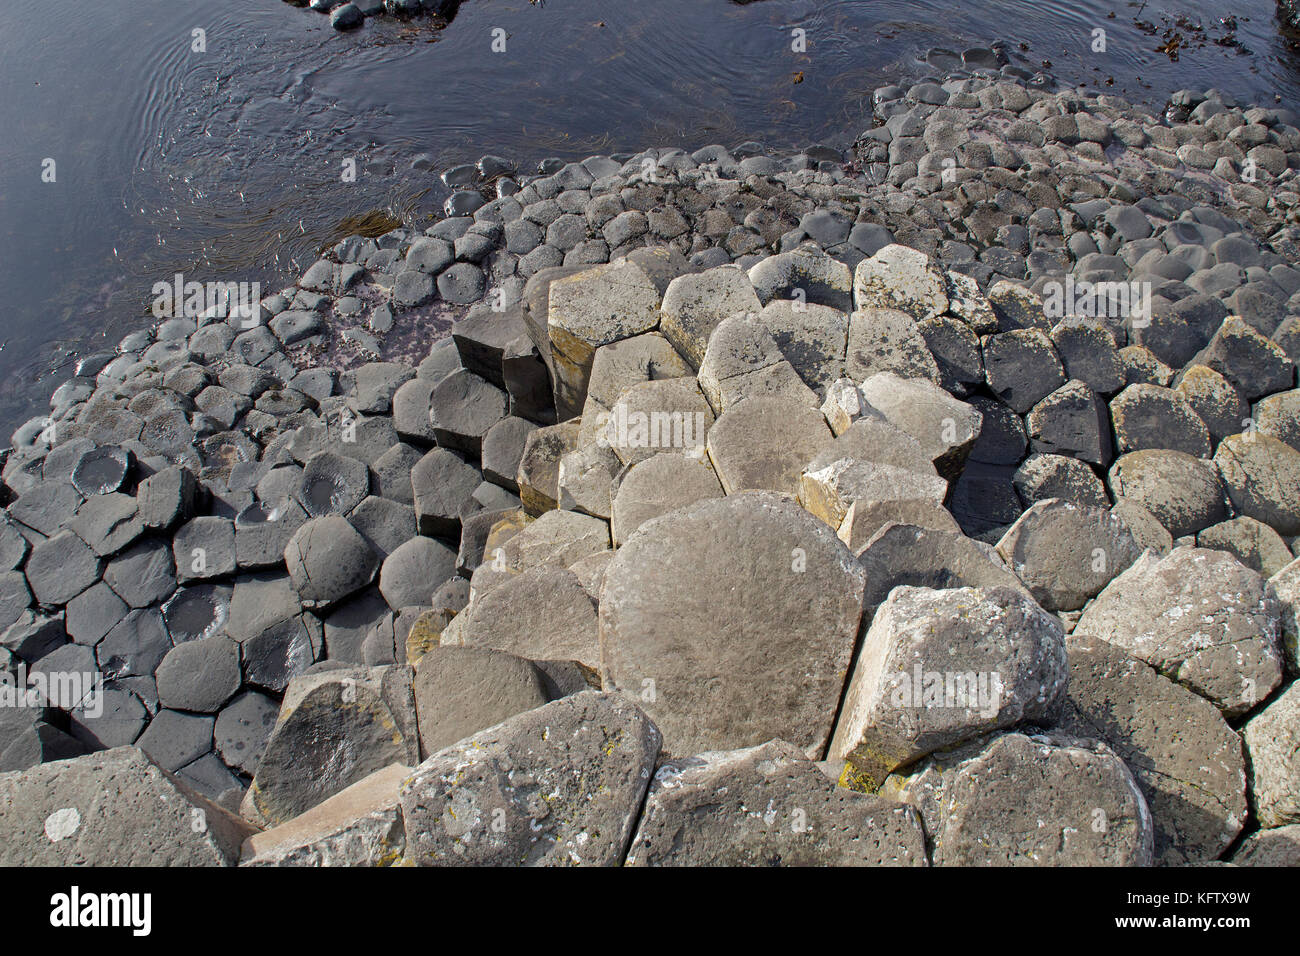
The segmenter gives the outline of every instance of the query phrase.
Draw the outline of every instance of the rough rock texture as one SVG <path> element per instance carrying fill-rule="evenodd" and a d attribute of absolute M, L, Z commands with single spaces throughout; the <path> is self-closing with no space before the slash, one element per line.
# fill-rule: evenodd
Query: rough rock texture
<path fill-rule="evenodd" d="M 829 753 L 833 760 L 848 760 L 858 772 L 878 785 L 888 774 L 931 753 L 1024 721 L 1050 719 L 1067 679 L 1064 637 L 1059 622 L 1029 599 L 1012 590 L 965 588 L 938 590 L 903 586 L 894 589 L 877 611 L 855 663 Z"/>
<path fill-rule="evenodd" d="M 1281 609 L 1261 577 L 1224 552 L 1193 548 L 1177 548 L 1164 558 L 1148 551 L 1113 581 L 1084 612 L 1073 633 L 1107 641 L 1151 665 L 1170 678 L 1212 701 L 1228 716 L 1241 715 L 1269 696 L 1282 680 L 1283 663 L 1279 643 Z"/>
<path fill-rule="evenodd" d="M 932 862 L 939 866 L 1148 866 L 1153 861 L 1153 820 L 1143 795 L 1126 763 L 1104 742 L 1068 736 L 1009 733 L 928 760 L 908 776 L 891 778 L 881 792 L 913 803 L 920 809 L 931 844 Z"/>
<path fill-rule="evenodd" d="M 587 691 L 515 717 L 446 748 L 416 767 L 401 789 L 401 807 L 407 831 L 407 855 L 414 865 L 616 865 L 623 859 L 659 752 L 660 734 L 643 712 L 623 697 Z"/>
<path fill-rule="evenodd" d="M 253 829 L 223 808 L 202 797 L 170 775 L 136 747 L 119 748 L 0 775 L 0 861 L 7 866 L 229 866 L 238 862 L 240 844 Z"/>
<path fill-rule="evenodd" d="M 753 493 L 700 502 L 645 523 L 615 555 L 606 573 L 599 612 L 602 671 L 606 689 L 633 694 L 664 733 L 666 752 L 676 755 L 749 746 L 778 736 L 819 757 L 830 739 L 831 725 L 852 654 L 862 608 L 865 574 L 833 531 L 787 499 L 773 494 Z"/>
<path fill-rule="evenodd" d="M 924 866 L 927 862 L 924 837 L 917 814 L 911 807 L 837 787 L 796 746 L 776 740 L 743 750 L 705 753 L 666 764 L 657 771 L 626 860 L 628 866 Z"/>
<path fill-rule="evenodd" d="M 1155 831 L 1154 862 L 1163 865 L 1204 862 L 1218 858 L 1242 830 L 1247 810 L 1245 771 L 1241 740 L 1211 703 L 1166 679 L 1150 667 L 1104 641 L 1076 634 L 1067 639 L 1070 675 L 1065 706 L 1057 730 L 1101 740 L 1119 755 L 1132 771 L 1152 813 Z"/>

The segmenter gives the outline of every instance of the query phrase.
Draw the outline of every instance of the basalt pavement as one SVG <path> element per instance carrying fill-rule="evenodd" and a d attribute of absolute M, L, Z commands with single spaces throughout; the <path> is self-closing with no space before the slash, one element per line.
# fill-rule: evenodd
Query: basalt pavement
<path fill-rule="evenodd" d="M 1300 280 L 1297 221 L 1300 117 L 1184 90 L 1159 117 L 1108 96 L 1084 97 L 998 63 L 991 50 L 970 52 L 964 72 L 875 91 L 872 124 L 847 154 L 823 147 L 778 157 L 753 144 L 544 163 L 531 175 L 494 156 L 446 172 L 449 216 L 429 228 L 347 239 L 251 314 L 177 316 L 81 362 L 42 416 L 16 430 L 4 466 L 0 642 L 0 861 L 19 864 L 1114 864 L 1300 864 L 1300 716 L 1295 614 L 1300 597 Z"/>

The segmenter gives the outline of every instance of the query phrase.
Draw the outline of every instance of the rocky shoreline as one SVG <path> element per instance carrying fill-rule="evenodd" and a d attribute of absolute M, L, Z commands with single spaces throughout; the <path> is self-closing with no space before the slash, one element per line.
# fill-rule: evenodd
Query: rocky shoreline
<path fill-rule="evenodd" d="M 331 26 L 340 31 L 360 28 L 368 18 L 384 16 L 405 20 L 423 16 L 438 17 L 448 20 L 455 16 L 460 0 L 349 0 L 284 0 L 289 4 L 310 9 L 323 14 L 328 14 Z"/>
<path fill-rule="evenodd" d="M 7 863 L 204 864 L 1112 864 L 1300 864 L 1300 705 L 1295 618 L 1300 595 L 1299 117 L 1184 90 L 1160 117 L 1114 99 L 1061 91 L 986 51 L 969 51 L 968 70 L 875 91 L 872 123 L 847 154 L 825 147 L 774 156 L 757 143 L 546 162 L 533 175 L 496 156 L 446 171 L 448 217 L 430 227 L 345 239 L 293 284 L 244 313 L 221 306 L 173 317 L 80 364 L 43 415 L 16 430 L 3 467 L 0 686 L 0 859 Z M 432 343 L 417 361 L 345 361 L 415 336 Z"/>

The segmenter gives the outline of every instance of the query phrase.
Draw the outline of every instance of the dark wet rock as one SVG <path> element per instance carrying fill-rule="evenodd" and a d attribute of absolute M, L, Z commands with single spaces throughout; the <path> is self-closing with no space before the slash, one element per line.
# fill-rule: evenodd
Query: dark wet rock
<path fill-rule="evenodd" d="M 191 581 L 211 579 L 233 574 L 237 567 L 234 524 L 229 518 L 202 516 L 192 519 L 176 531 L 172 544 L 177 580 L 183 584 Z"/>
<path fill-rule="evenodd" d="M 330 452 L 323 452 L 311 457 L 305 465 L 297 493 L 298 501 L 310 517 L 317 518 L 327 515 L 346 515 L 370 493 L 370 472 L 365 462 Z"/>
<path fill-rule="evenodd" d="M 34 546 L 25 568 L 27 580 L 36 601 L 46 605 L 63 605 L 98 580 L 102 569 L 102 562 L 92 549 L 71 531 L 62 531 Z"/>
<path fill-rule="evenodd" d="M 128 450 L 113 446 L 100 446 L 81 455 L 72 469 L 71 482 L 83 496 L 101 495 L 119 490 L 134 464 L 134 455 Z"/>
<path fill-rule="evenodd" d="M 159 665 L 155 675 L 161 704 L 166 707 L 189 712 L 214 713 L 238 690 L 242 678 L 238 645 L 223 634 L 180 643 L 170 651 Z"/>
<path fill-rule="evenodd" d="M 309 520 L 294 534 L 285 550 L 285 559 L 290 577 L 305 606 L 322 607 L 336 602 L 370 583 L 378 567 L 378 557 L 366 540 L 342 517 L 330 515 Z"/>
<path fill-rule="evenodd" d="M 229 620 L 232 590 L 228 585 L 216 584 L 200 584 L 179 589 L 161 608 L 163 620 L 173 645 L 210 636 L 222 630 Z"/>

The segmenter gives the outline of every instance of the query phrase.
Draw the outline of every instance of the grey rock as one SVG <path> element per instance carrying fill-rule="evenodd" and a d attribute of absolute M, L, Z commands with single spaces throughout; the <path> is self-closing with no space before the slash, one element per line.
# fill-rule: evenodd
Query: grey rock
<path fill-rule="evenodd" d="M 1246 818 L 1245 771 L 1240 740 L 1212 704 L 1169 680 L 1115 646 L 1093 638 L 1074 636 L 1067 639 L 1070 673 L 1066 704 L 1057 730 L 1101 740 L 1119 755 L 1132 771 L 1154 820 L 1154 861 L 1161 866 L 1214 861 L 1236 839 Z"/>
<path fill-rule="evenodd" d="M 1227 553 L 1197 548 L 1177 548 L 1165 557 L 1147 552 L 1108 585 L 1082 615 L 1073 634 L 1108 641 L 1214 703 L 1229 717 L 1241 715 L 1263 701 L 1282 680 L 1283 662 L 1279 645 L 1281 608 L 1262 578 Z"/>
<path fill-rule="evenodd" d="M 959 588 L 939 591 L 905 586 L 894 589 L 875 614 L 852 673 L 829 753 L 830 758 L 848 760 L 857 772 L 879 784 L 891 772 L 931 753 L 1020 722 L 1048 719 L 1065 687 L 1067 674 L 1064 639 L 1060 623 L 1022 593 L 1005 589 Z"/>
<path fill-rule="evenodd" d="M 927 859 L 923 832 L 917 812 L 903 805 L 839 788 L 793 745 L 776 740 L 743 750 L 707 753 L 663 765 L 656 774 L 625 863 L 630 866 L 719 866 L 766 865 L 925 866 Z"/>
<path fill-rule="evenodd" d="M 651 720 L 621 697 L 583 692 L 520 715 L 436 754 L 419 766 L 402 786 L 401 800 L 408 838 L 408 855 L 416 865 L 616 865 L 624 857 L 659 749 L 660 736 Z M 494 819 L 505 825 L 493 828 Z"/>
<path fill-rule="evenodd" d="M 285 550 L 285 559 L 290 577 L 304 605 L 310 607 L 322 607 L 336 602 L 370 583 L 379 564 L 377 555 L 365 539 L 342 517 L 332 515 L 309 520 L 294 534 Z"/>
<path fill-rule="evenodd" d="M 655 700 L 642 700 L 664 731 L 669 752 L 681 754 L 717 747 L 749 746 L 777 735 L 817 754 L 830 738 L 830 724 L 860 618 L 864 576 L 846 548 L 826 526 L 781 496 L 758 493 L 702 501 L 646 523 L 619 549 L 606 572 L 600 608 L 601 663 L 605 686 L 640 693 L 652 679 Z M 758 712 L 745 703 L 761 692 L 769 703 Z M 679 610 L 670 618 L 661 613 L 666 600 Z M 719 604 L 733 609 L 724 619 L 715 614 Z M 663 653 L 666 647 L 691 649 Z M 772 687 L 784 688 L 773 699 Z"/>
<path fill-rule="evenodd" d="M 242 679 L 238 645 L 223 635 L 213 636 L 185 642 L 168 652 L 156 671 L 159 699 L 163 706 L 178 710 L 203 713 L 215 713 L 238 689 Z"/>
<path fill-rule="evenodd" d="M 57 866 L 81 864 L 100 866 L 233 865 L 238 861 L 240 843 L 252 829 L 224 809 L 176 782 L 138 749 L 123 747 L 109 751 L 41 766 L 0 777 L 5 809 L 0 820 L 8 836 L 0 852 L 4 864 Z M 103 800 L 105 792 L 115 794 L 114 800 Z"/>

